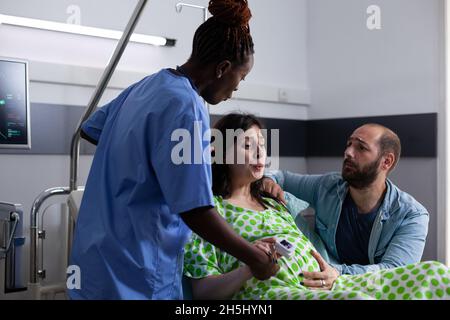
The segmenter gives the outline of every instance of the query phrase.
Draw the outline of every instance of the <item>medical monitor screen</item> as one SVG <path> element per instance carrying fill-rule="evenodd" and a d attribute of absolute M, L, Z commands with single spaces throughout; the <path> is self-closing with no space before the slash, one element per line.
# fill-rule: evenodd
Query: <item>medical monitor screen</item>
<path fill-rule="evenodd" d="M 26 62 L 0 58 L 0 148 L 24 148 L 29 149 L 31 146 L 29 110 L 28 85 L 28 67 Z"/>

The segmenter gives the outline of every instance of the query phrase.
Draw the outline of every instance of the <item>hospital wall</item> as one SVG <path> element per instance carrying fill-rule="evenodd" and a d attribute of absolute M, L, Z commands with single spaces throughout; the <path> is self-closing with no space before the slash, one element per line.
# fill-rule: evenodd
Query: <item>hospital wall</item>
<path fill-rule="evenodd" d="M 115 46 L 114 41 L 53 32 L 0 25 L 0 43 L 7 44 L 0 46 L 0 56 L 29 60 L 32 133 L 32 149 L 28 151 L 0 150 L 0 200 L 23 204 L 25 216 L 24 225 L 26 240 L 26 252 L 24 266 L 28 278 L 29 215 L 33 201 L 46 188 L 69 185 L 69 146 L 74 129 Z M 306 1 L 285 0 L 286 6 L 280 7 L 277 0 L 251 0 L 250 4 L 253 10 L 252 29 L 256 49 L 254 69 L 240 88 L 238 98 L 211 108 L 211 113 L 217 115 L 234 110 L 248 111 L 265 118 L 294 121 L 306 119 L 309 100 L 306 53 Z M 189 56 L 193 33 L 202 20 L 202 13 L 185 9 L 180 15 L 174 11 L 177 0 L 150 1 L 137 28 L 137 33 L 160 34 L 177 40 L 176 48 L 159 48 L 133 43 L 129 44 L 101 101 L 100 105 L 115 97 L 126 85 L 164 67 L 173 67 L 184 62 Z M 82 25 L 122 30 L 136 1 L 107 0 L 85 1 L 46 0 L 42 1 L 4 0 L 0 2 L 0 13 L 42 19 L 65 22 L 68 16 L 66 10 L 69 5 L 76 4 L 81 8 Z M 65 216 L 60 204 L 64 199 L 56 198 L 48 203 L 55 204 L 45 213 L 44 226 L 46 232 L 44 269 L 46 269 L 48 283 L 63 280 L 65 275 L 63 251 L 66 245 L 63 241 Z M 85 184 L 92 159 L 93 148 L 82 142 L 78 181 L 79 185 Z M 280 159 L 281 166 L 297 172 L 306 172 L 306 159 L 301 156 L 287 156 Z M 205 5 L 207 0 L 189 2 Z M 280 51 L 284 54 L 278 59 L 274 59 Z M 295 41 L 291 40 L 295 29 Z M 108 15 L 104 12 L 108 5 Z"/>

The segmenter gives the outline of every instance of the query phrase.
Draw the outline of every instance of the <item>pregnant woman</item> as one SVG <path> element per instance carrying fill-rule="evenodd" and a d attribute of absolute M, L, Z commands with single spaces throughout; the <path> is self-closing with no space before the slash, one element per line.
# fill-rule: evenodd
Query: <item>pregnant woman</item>
<path fill-rule="evenodd" d="M 254 278 L 248 266 L 194 234 L 185 249 L 184 275 L 191 278 L 193 297 L 197 299 L 335 299 L 394 299 L 399 300 L 422 299 L 450 299 L 450 269 L 439 262 L 425 262 L 392 269 L 357 275 L 339 275 L 329 289 L 318 288 L 312 289 L 304 286 L 302 273 L 320 271 L 329 267 L 317 252 L 311 242 L 296 226 L 294 218 L 286 207 L 261 191 L 261 180 L 265 169 L 266 152 L 261 123 L 252 115 L 230 114 L 221 119 L 215 126 L 225 137 L 227 129 L 242 130 L 243 134 L 225 142 L 224 160 L 231 151 L 234 155 L 231 159 L 245 159 L 245 164 L 238 161 L 226 161 L 222 164 L 213 164 L 213 190 L 216 209 L 241 236 L 269 253 L 273 244 L 263 240 L 273 238 L 288 240 L 296 248 L 290 257 L 279 257 L 278 262 L 280 269 L 276 275 L 264 282 Z M 289 196 L 293 202 L 302 203 Z"/>

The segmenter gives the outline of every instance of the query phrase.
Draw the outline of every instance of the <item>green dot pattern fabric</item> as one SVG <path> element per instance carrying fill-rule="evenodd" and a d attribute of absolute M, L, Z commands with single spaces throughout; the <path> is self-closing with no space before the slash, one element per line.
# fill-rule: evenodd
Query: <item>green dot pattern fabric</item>
<path fill-rule="evenodd" d="M 396 268 L 358 275 L 342 275 L 335 281 L 332 290 L 312 290 L 300 284 L 303 279 L 299 275 L 301 271 L 320 271 L 319 265 L 310 252 L 314 248 L 310 241 L 305 237 L 297 227 L 291 215 L 284 206 L 271 199 L 265 199 L 270 206 L 265 211 L 256 211 L 237 207 L 218 196 L 214 199 L 217 210 L 235 230 L 239 234 L 251 242 L 265 238 L 273 237 L 286 239 L 295 245 L 295 252 L 291 258 L 282 257 L 278 261 L 280 268 L 279 272 L 270 279 L 263 281 L 253 278 L 247 281 L 243 286 L 232 298 L 236 299 L 265 300 L 404 300 L 427 299 L 443 299 L 450 300 L 450 268 L 438 262 L 424 262 Z M 187 277 L 198 279 L 213 275 L 218 275 L 226 273 L 238 268 L 241 264 L 237 259 L 215 247 L 194 233 L 185 248 L 184 272 Z"/>

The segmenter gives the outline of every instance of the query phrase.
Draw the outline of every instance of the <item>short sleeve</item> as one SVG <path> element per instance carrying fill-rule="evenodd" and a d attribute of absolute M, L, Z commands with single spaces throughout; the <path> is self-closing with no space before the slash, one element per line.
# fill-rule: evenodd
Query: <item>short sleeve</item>
<path fill-rule="evenodd" d="M 208 206 L 213 207 L 211 161 L 209 149 L 210 143 L 208 135 L 210 133 L 208 120 L 201 116 L 196 115 L 195 112 L 187 112 L 194 107 L 201 108 L 205 106 L 186 105 L 185 107 L 188 111 L 182 113 L 174 118 L 172 118 L 159 126 L 164 125 L 165 129 L 163 133 L 160 133 L 159 144 L 153 151 L 152 163 L 165 200 L 169 207 L 172 213 L 179 214 L 200 207 Z M 153 135 L 158 134 L 153 131 Z"/>
<path fill-rule="evenodd" d="M 219 267 L 216 249 L 213 245 L 207 242 L 194 233 L 189 242 L 185 245 L 184 266 L 184 274 L 188 277 L 197 279 L 202 278 L 213 275 L 219 275 L 223 273 Z"/>
<path fill-rule="evenodd" d="M 84 133 L 92 139 L 98 142 L 100 140 L 101 134 L 105 125 L 109 117 L 116 114 L 128 96 L 134 86 L 134 84 L 123 91 L 114 99 L 102 107 L 98 109 L 83 123 L 81 127 Z"/>

